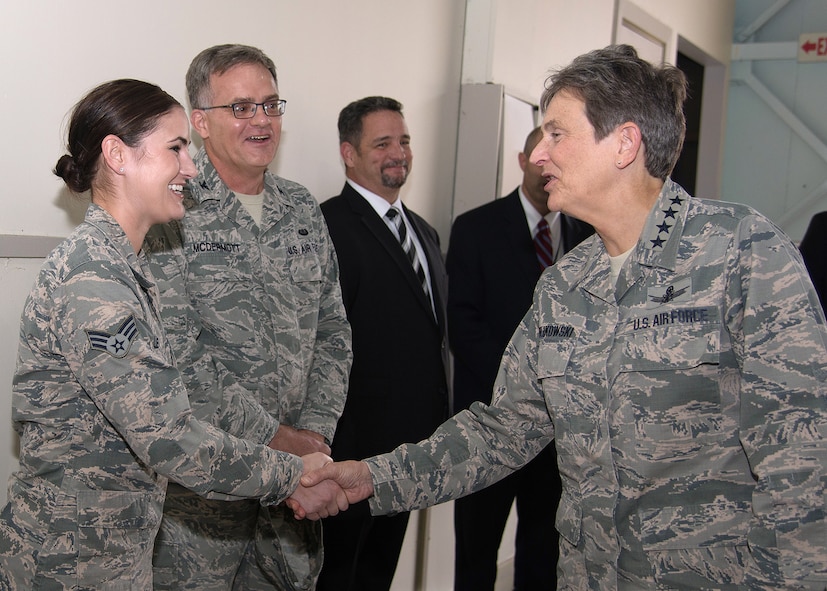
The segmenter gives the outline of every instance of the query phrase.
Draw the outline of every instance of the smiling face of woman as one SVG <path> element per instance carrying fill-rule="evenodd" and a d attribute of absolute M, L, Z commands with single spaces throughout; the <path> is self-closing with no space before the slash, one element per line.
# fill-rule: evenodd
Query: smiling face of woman
<path fill-rule="evenodd" d="M 196 176 L 196 168 L 188 151 L 189 139 L 189 123 L 183 108 L 176 108 L 159 118 L 157 127 L 151 132 L 136 146 L 128 149 L 128 159 L 124 165 L 126 180 L 126 193 L 125 198 L 129 200 L 137 222 L 148 229 L 152 225 L 182 218 L 184 214 L 183 197 L 183 189 L 186 181 Z"/>

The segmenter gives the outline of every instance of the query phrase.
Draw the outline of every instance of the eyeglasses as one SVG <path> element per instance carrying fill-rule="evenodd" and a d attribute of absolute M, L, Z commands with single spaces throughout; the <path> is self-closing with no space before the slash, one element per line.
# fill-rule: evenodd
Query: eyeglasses
<path fill-rule="evenodd" d="M 249 119 L 254 117 L 260 105 L 268 117 L 278 117 L 284 114 L 286 109 L 286 100 L 282 99 L 278 99 L 257 103 L 250 101 L 237 102 L 229 105 L 224 105 L 204 107 L 200 110 L 207 110 L 223 108 L 231 109 L 234 117 L 238 119 Z"/>

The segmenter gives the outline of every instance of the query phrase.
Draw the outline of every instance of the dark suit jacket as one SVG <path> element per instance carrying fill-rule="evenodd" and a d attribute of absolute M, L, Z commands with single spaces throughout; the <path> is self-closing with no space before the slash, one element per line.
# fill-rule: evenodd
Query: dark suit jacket
<path fill-rule="evenodd" d="M 800 244 L 800 250 L 805 263 L 820 300 L 822 308 L 827 315 L 827 211 L 814 215 Z"/>
<path fill-rule="evenodd" d="M 453 382 L 454 411 L 458 412 L 478 400 L 489 403 L 503 351 L 523 316 L 531 306 L 533 291 L 541 272 L 518 193 L 517 189 L 507 196 L 471 210 L 457 217 L 452 227 L 446 263 L 450 280 L 448 310 L 450 345 L 454 355 Z M 590 225 L 562 215 L 561 224 L 563 249 L 565 253 L 594 232 Z"/>
<path fill-rule="evenodd" d="M 395 236 L 367 201 L 346 183 L 342 193 L 321 205 L 339 261 L 342 292 L 347 315 L 352 327 L 353 359 L 345 408 L 338 424 L 332 447 L 334 459 L 359 459 L 390 450 L 404 442 L 415 442 L 427 437 L 448 415 L 448 350 L 446 334 L 446 317 L 447 277 L 436 231 L 420 217 L 406 208 L 405 212 L 424 249 L 428 262 L 436 309 L 436 317 L 409 261 Z"/>

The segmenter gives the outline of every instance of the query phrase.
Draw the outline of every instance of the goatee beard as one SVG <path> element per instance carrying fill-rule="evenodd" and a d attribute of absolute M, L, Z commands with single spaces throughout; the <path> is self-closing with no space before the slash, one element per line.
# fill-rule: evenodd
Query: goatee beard
<path fill-rule="evenodd" d="M 383 172 L 381 178 L 383 186 L 392 189 L 399 189 L 405 184 L 407 177 L 407 165 L 403 162 L 395 162 L 388 165 L 388 167 L 396 167 L 400 166 L 404 167 L 405 173 L 400 177 L 398 177 L 387 175 Z"/>

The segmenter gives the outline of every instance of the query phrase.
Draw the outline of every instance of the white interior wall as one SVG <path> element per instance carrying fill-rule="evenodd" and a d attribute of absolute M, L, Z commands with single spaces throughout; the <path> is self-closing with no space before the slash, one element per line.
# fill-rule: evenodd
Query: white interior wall
<path fill-rule="evenodd" d="M 0 3 L 0 73 L 4 81 L 0 105 L 0 132 L 6 140 L 0 146 L 0 164 L 4 180 L 4 215 L 0 221 L 0 234 L 63 235 L 77 223 L 55 204 L 61 195 L 61 182 L 48 173 L 61 152 L 66 115 L 80 95 L 99 82 L 116 77 L 137 77 L 155 82 L 184 102 L 184 73 L 192 57 L 203 48 L 216 43 L 241 42 L 261 47 L 275 60 L 282 94 L 288 101 L 281 146 L 274 168 L 281 174 L 304 184 L 321 200 L 338 193 L 343 183 L 336 128 L 337 113 L 347 102 L 371 94 L 385 94 L 403 101 L 416 155 L 414 171 L 404 192 L 406 200 L 446 235 L 452 177 L 453 149 L 464 12 L 464 1 L 424 0 L 412 4 L 401 0 L 308 0 L 300 3 L 286 0 L 250 0 L 243 12 L 234 5 L 214 0 L 174 2 L 147 0 L 137 4 L 89 0 L 73 3 L 33 0 L 27 3 L 7 2 Z"/>
<path fill-rule="evenodd" d="M 494 45 L 492 56 L 491 81 L 505 85 L 508 93 L 524 99 L 536 102 L 543 88 L 543 83 L 550 70 L 565 65 L 578 55 L 595 48 L 612 42 L 615 20 L 616 0 L 582 0 L 578 2 L 568 2 L 557 0 L 522 0 L 518 2 L 494 1 L 496 23 L 493 31 Z M 666 3 L 661 0 L 631 0 L 630 2 L 664 24 L 721 63 L 728 64 L 730 59 L 732 31 L 736 0 L 674 0 Z"/>
<path fill-rule="evenodd" d="M 64 236 L 80 219 L 83 206 L 68 199 L 56 177 L 48 173 L 61 153 L 67 112 L 86 90 L 107 79 L 132 76 L 155 82 L 184 101 L 184 73 L 191 58 L 205 46 L 237 41 L 261 47 L 277 62 L 281 93 L 288 101 L 281 146 L 274 168 L 279 174 L 305 184 L 321 200 L 338 193 L 343 181 L 336 131 L 337 113 L 347 102 L 371 94 L 386 94 L 402 100 L 412 137 L 416 164 L 402 197 L 437 228 L 446 247 L 449 229 L 466 0 L 351 0 L 346 3 L 335 0 L 249 0 L 246 12 L 218 0 L 172 2 L 144 0 L 140 5 L 92 0 L 69 3 L 33 0 L 26 3 L 0 3 L 0 77 L 4 82 L 0 95 L 0 172 L 4 181 L 0 235 Z M 549 69 L 561 66 L 580 53 L 612 42 L 615 0 L 467 0 L 469 5 L 489 1 L 494 17 L 490 72 L 517 97 L 537 101 Z M 0 322 L 0 424 L 10 426 L 10 395 L 20 309 L 40 262 L 35 259 L 0 259 L 0 281 L 6 287 Z M 451 588 L 453 540 L 450 504 L 430 511 L 426 574 L 417 580 L 414 566 L 416 529 L 412 526 L 394 586 L 396 591 L 418 588 L 434 591 Z M 727 20 L 732 0 L 674 0 L 668 3 L 642 0 L 638 3 L 708 52 L 718 54 L 722 29 L 729 39 L 732 27 Z M 7 427 L 0 438 L 0 483 L 16 468 L 16 440 Z M 0 503 L 5 501 L 5 488 L 0 484 Z"/>
<path fill-rule="evenodd" d="M 637 6 L 674 30 L 676 34 L 690 42 L 721 63 L 728 64 L 730 60 L 732 32 L 736 0 L 703 0 L 668 2 L 661 0 L 630 0 Z"/>
<path fill-rule="evenodd" d="M 592 49 L 611 43 L 615 0 L 582 0 L 575 2 L 556 0 L 523 0 L 516 2 L 500 0 L 496 4 L 496 25 L 493 37 L 494 42 L 493 61 L 491 71 L 492 81 L 505 85 L 506 93 L 536 104 L 544 88 L 544 82 L 551 70 L 564 66 L 577 56 Z"/>

